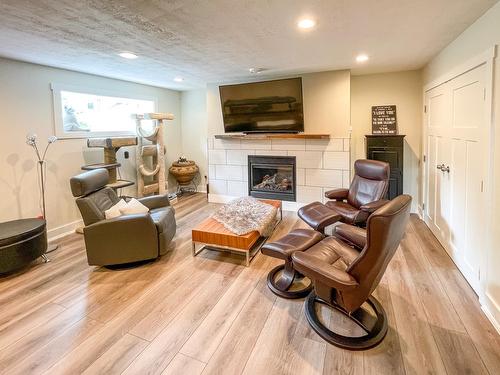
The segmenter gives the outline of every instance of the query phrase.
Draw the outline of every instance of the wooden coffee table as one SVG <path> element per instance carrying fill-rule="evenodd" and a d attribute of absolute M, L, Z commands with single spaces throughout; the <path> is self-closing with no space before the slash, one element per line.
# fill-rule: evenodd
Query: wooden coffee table
<path fill-rule="evenodd" d="M 259 232 L 254 231 L 244 235 L 238 235 L 228 230 L 219 222 L 212 218 L 208 218 L 198 225 L 192 230 L 192 252 L 194 257 L 205 249 L 209 250 L 226 251 L 242 254 L 246 256 L 246 266 L 249 266 L 250 262 L 259 250 L 267 240 L 267 237 L 260 236 Z M 277 219 L 273 229 L 282 221 L 282 202 L 278 200 L 271 200 L 259 199 L 263 202 L 272 205 L 278 209 L 279 213 L 279 219 Z M 197 249 L 198 244 L 203 245 Z"/>

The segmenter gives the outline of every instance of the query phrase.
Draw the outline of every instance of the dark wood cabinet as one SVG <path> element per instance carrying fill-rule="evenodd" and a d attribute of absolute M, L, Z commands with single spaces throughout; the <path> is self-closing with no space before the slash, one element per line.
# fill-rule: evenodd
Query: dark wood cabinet
<path fill-rule="evenodd" d="M 366 135 L 366 154 L 368 159 L 384 161 L 390 164 L 390 177 L 388 195 L 387 193 L 388 199 L 392 199 L 403 193 L 403 161 L 404 139 L 405 135 Z"/>

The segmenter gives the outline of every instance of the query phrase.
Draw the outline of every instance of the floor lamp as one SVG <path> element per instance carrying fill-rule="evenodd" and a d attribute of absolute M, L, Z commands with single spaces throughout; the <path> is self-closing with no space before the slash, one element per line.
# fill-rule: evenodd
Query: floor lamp
<path fill-rule="evenodd" d="M 50 145 L 56 141 L 57 137 L 53 136 L 49 136 L 47 144 L 44 150 L 43 154 L 40 154 L 38 147 L 36 134 L 28 134 L 26 138 L 26 143 L 33 148 L 36 154 L 38 161 L 37 170 L 39 167 L 39 185 L 40 189 L 41 203 L 42 215 L 45 221 L 47 221 L 46 211 L 45 192 L 46 170 L 46 162 L 45 158 Z M 42 255 L 42 257 L 46 263 L 50 260 L 44 255 L 57 249 L 58 245 L 49 243 L 47 249 L 46 253 Z"/>

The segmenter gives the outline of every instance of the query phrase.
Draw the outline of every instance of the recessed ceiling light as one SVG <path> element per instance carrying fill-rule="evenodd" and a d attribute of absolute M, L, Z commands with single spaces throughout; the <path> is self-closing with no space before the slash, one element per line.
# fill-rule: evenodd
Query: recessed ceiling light
<path fill-rule="evenodd" d="M 361 54 L 356 57 L 356 61 L 359 63 L 362 63 L 368 61 L 369 59 L 368 55 L 364 54 Z"/>
<path fill-rule="evenodd" d="M 308 18 L 305 18 L 298 21 L 297 26 L 302 29 L 311 29 L 316 25 L 316 21 L 312 19 Z"/>
<path fill-rule="evenodd" d="M 135 54 L 130 52 L 123 51 L 125 52 L 121 52 L 117 54 L 123 58 L 130 59 L 135 59 L 139 57 Z"/>
<path fill-rule="evenodd" d="M 175 77 L 173 80 L 176 82 L 182 82 L 185 80 L 181 77 Z"/>
<path fill-rule="evenodd" d="M 249 68 L 249 72 L 252 74 L 258 74 L 262 73 L 265 69 L 263 68 Z"/>

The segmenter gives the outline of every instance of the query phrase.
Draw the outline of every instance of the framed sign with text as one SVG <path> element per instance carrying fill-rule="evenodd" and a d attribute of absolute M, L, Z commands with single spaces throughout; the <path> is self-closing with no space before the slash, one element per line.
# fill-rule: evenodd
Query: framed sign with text
<path fill-rule="evenodd" d="M 372 134 L 377 135 L 398 134 L 397 125 L 396 105 L 384 105 L 382 106 L 372 106 Z"/>

